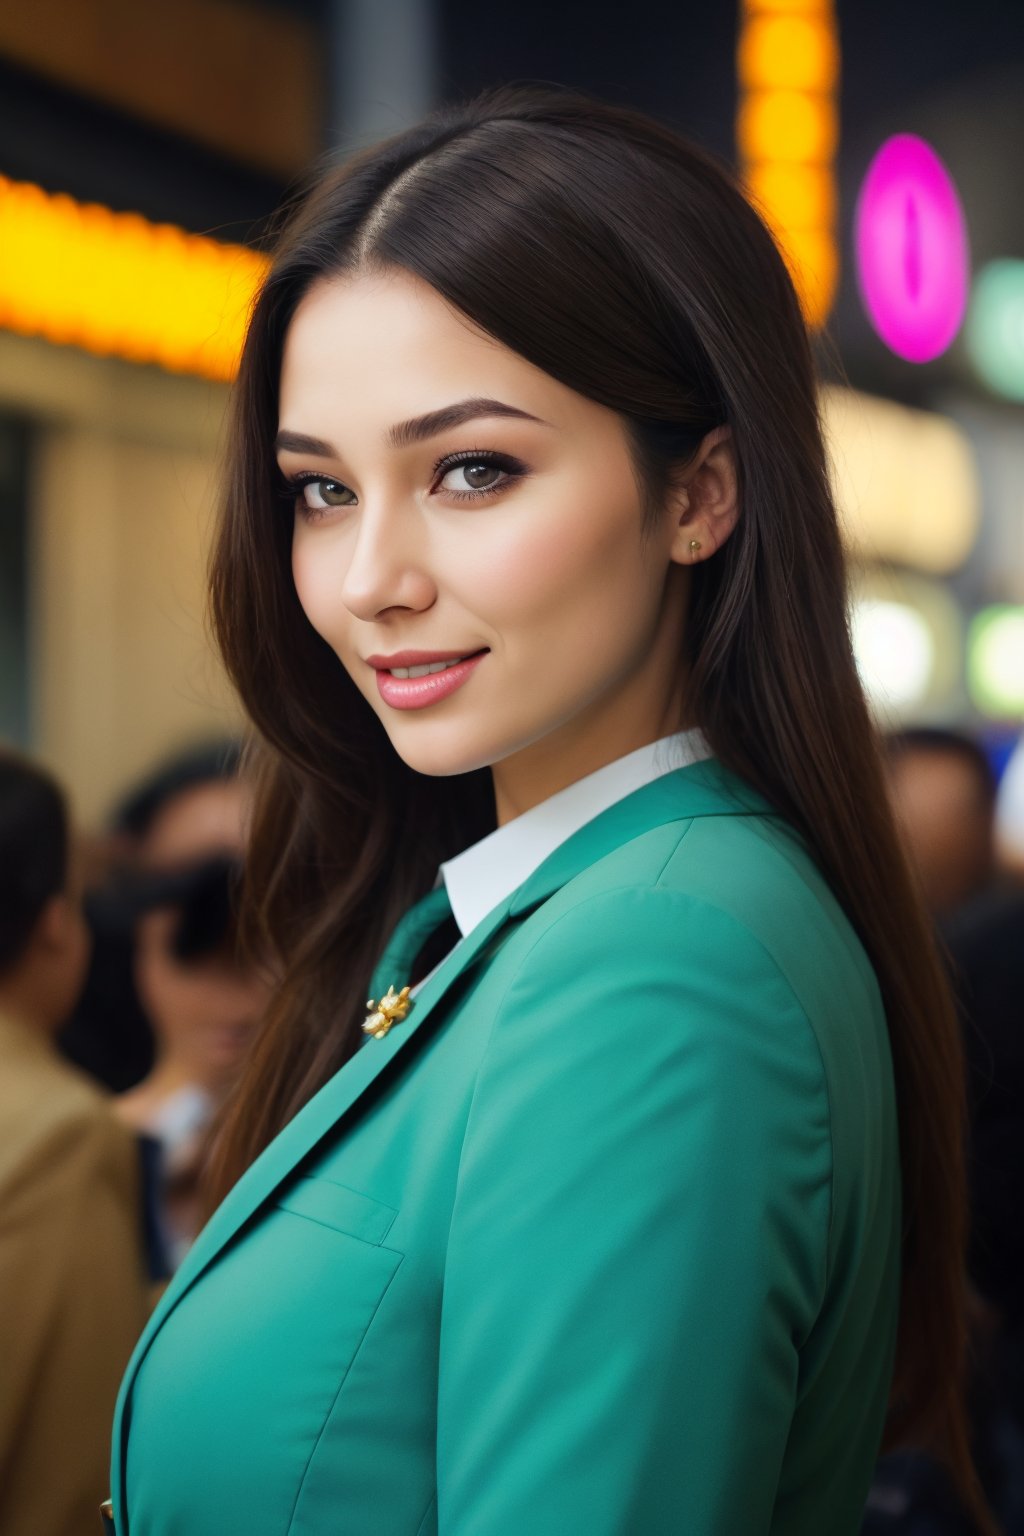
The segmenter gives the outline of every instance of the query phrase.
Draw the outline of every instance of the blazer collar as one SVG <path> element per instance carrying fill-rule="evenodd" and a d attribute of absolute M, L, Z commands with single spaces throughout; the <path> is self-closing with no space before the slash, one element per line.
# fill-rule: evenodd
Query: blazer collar
<path fill-rule="evenodd" d="M 527 913 L 586 868 L 625 843 L 665 823 L 713 815 L 768 815 L 774 813 L 766 800 L 713 758 L 667 773 L 613 804 L 563 842 L 522 884 L 511 898 L 510 917 L 518 917 Z"/>
<path fill-rule="evenodd" d="M 576 875 L 625 842 L 668 822 L 712 815 L 771 814 L 767 802 L 712 760 L 671 771 L 618 801 L 568 838 L 528 879 L 468 934 L 422 985 L 405 1020 L 395 1023 L 383 1039 L 368 1038 L 357 1052 L 301 1110 L 243 1175 L 201 1232 L 157 1306 L 137 1346 L 122 1385 L 114 1447 L 115 1495 L 124 1510 L 123 1459 L 126 1407 L 132 1381 L 157 1329 L 213 1259 L 321 1140 L 334 1131 L 378 1078 L 393 1070 L 455 982 L 467 975 L 508 921 L 526 914 Z M 399 923 L 377 966 L 372 983 L 374 998 L 390 984 L 398 991 L 409 979 L 409 968 L 424 938 L 448 910 L 446 893 L 438 887 L 411 909 Z M 126 1524 L 117 1525 L 124 1536 Z"/>
<path fill-rule="evenodd" d="M 545 860 L 571 836 L 618 801 L 628 797 L 662 775 L 713 756 L 702 729 L 692 727 L 652 741 L 583 776 L 480 839 L 442 864 L 440 871 L 460 932 L 466 936 L 495 905 L 526 881 Z"/>

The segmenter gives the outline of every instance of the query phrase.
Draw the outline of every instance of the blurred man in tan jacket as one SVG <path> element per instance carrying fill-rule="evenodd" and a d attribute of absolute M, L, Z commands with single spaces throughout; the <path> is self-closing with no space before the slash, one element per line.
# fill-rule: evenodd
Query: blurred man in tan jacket
<path fill-rule="evenodd" d="M 89 938 L 69 873 L 69 836 L 64 798 L 52 780 L 20 758 L 0 750 L 0 1536 L 86 1536 L 100 1529 L 98 1506 L 106 1495 L 110 1426 L 119 1379 L 145 1317 L 146 1297 L 139 1233 L 137 1157 L 131 1136 L 111 1116 L 104 1095 L 57 1056 L 51 1041 L 81 990 L 88 961 Z"/>

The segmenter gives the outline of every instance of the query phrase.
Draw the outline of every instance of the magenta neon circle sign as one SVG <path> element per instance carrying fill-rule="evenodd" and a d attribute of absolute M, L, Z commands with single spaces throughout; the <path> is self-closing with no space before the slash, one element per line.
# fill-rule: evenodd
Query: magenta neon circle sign
<path fill-rule="evenodd" d="M 963 211 L 954 183 L 936 152 L 923 139 L 907 134 L 890 138 L 877 153 L 868 170 L 857 202 L 855 235 L 858 281 L 865 306 L 874 328 L 894 353 L 917 364 L 929 361 L 947 349 L 962 324 L 969 286 L 969 248 Z"/>

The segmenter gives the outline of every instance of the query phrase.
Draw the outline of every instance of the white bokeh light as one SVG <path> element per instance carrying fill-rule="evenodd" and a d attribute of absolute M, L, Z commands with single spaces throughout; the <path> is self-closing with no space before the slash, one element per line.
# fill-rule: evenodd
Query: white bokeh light
<path fill-rule="evenodd" d="M 935 660 L 934 642 L 927 622 L 920 613 L 903 603 L 866 598 L 855 603 L 850 614 L 855 656 L 862 681 L 873 706 L 901 710 L 920 702 L 927 694 Z"/>

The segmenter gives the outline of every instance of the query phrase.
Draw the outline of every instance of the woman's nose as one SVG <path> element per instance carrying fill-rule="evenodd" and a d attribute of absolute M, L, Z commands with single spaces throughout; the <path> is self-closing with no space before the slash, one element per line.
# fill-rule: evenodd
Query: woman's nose
<path fill-rule="evenodd" d="M 419 610 L 430 606 L 436 597 L 436 586 L 426 567 L 421 539 L 418 535 L 416 512 L 412 509 L 368 509 L 361 519 L 343 583 L 342 598 L 354 617 L 369 621 L 377 618 L 382 611 L 395 606 Z"/>

